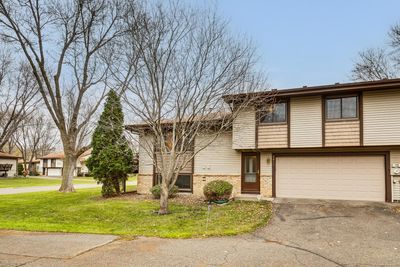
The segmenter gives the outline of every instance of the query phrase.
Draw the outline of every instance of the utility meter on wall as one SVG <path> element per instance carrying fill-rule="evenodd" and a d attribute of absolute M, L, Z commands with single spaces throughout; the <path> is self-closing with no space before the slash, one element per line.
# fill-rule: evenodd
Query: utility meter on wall
<path fill-rule="evenodd" d="M 392 166 L 392 171 L 393 175 L 400 175 L 400 164 L 398 163 L 393 163 Z"/>

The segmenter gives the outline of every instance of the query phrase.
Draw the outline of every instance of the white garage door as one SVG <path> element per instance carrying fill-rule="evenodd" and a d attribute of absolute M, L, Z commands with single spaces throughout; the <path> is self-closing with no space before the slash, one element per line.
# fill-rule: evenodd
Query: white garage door
<path fill-rule="evenodd" d="M 61 176 L 62 174 L 62 173 L 61 169 L 48 169 L 48 176 Z"/>
<path fill-rule="evenodd" d="M 288 157 L 276 157 L 276 197 L 293 198 L 331 199 L 352 200 L 385 201 L 385 167 L 384 156 L 326 156 Z"/>

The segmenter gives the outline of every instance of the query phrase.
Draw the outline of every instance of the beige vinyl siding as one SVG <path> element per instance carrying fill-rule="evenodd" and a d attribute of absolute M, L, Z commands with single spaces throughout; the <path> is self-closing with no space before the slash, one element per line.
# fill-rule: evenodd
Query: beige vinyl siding
<path fill-rule="evenodd" d="M 182 171 L 179 172 L 181 173 L 192 173 L 192 160 L 190 160 L 186 165 Z M 161 166 L 161 153 L 160 152 L 156 152 L 157 166 Z M 181 162 L 184 161 L 186 161 L 190 159 L 192 152 L 191 152 L 184 155 L 185 157 L 183 157 L 181 158 Z M 164 155 L 164 162 L 165 166 L 168 166 L 170 157 L 169 155 Z M 186 156 L 187 155 L 188 158 L 187 159 Z M 159 163 L 160 165 L 158 165 Z"/>
<path fill-rule="evenodd" d="M 353 200 L 381 201 L 385 201 L 385 164 L 383 156 L 323 156 L 289 157 L 277 157 L 276 162 L 276 193 L 277 197 L 299 198 L 326 199 Z"/>
<path fill-rule="evenodd" d="M 394 151 L 390 151 L 390 161 L 391 165 L 397 163 L 395 164 L 400 164 L 400 150 L 392 150 Z"/>
<path fill-rule="evenodd" d="M 224 133 L 215 139 L 210 145 L 206 146 L 203 150 L 199 151 L 194 160 L 194 173 L 197 174 L 228 175 L 241 175 L 241 153 L 232 149 L 232 133 Z M 212 137 L 203 135 L 196 137 L 195 143 L 195 147 L 203 146 Z"/>
<path fill-rule="evenodd" d="M 360 123 L 357 119 L 357 121 L 345 121 L 325 122 L 325 146 L 360 146 Z"/>
<path fill-rule="evenodd" d="M 364 144 L 365 146 L 382 145 L 400 145 L 400 106 L 399 102 L 400 98 L 400 90 L 383 90 L 381 91 L 372 91 L 363 93 L 363 98 Z"/>
<path fill-rule="evenodd" d="M 151 154 L 151 151 L 153 151 L 152 141 L 152 137 L 148 135 L 141 135 L 139 139 L 139 174 L 153 174 L 153 158 Z"/>
<path fill-rule="evenodd" d="M 322 117 L 321 96 L 312 96 L 310 97 L 295 97 L 290 99 L 290 148 L 307 147 L 322 147 Z"/>
<path fill-rule="evenodd" d="M 56 159 L 56 167 L 63 167 L 63 159 Z"/>
<path fill-rule="evenodd" d="M 230 146 L 234 149 L 255 149 L 255 129 L 256 125 L 255 114 L 255 107 L 248 107 L 240 112 L 233 122 L 232 131 L 233 131 L 232 146 Z"/>
<path fill-rule="evenodd" d="M 260 155 L 260 172 L 261 176 L 267 175 L 265 176 L 271 176 L 272 174 L 272 155 L 271 153 L 261 152 Z"/>
<path fill-rule="evenodd" d="M 258 148 L 283 148 L 288 147 L 288 128 L 287 124 L 259 124 L 258 129 Z"/>

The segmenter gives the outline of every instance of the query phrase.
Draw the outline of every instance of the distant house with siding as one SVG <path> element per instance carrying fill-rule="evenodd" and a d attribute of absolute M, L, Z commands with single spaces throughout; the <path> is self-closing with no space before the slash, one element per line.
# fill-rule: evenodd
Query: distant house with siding
<path fill-rule="evenodd" d="M 64 153 L 62 152 L 54 152 L 56 153 L 51 153 L 40 158 L 40 162 L 39 167 L 41 175 L 50 176 L 62 176 L 63 171 L 63 167 Z M 75 176 L 80 175 L 84 176 L 88 174 L 89 171 L 86 165 L 86 160 L 91 156 L 91 149 L 83 153 L 78 159 L 75 166 L 74 174 Z"/>
<path fill-rule="evenodd" d="M 17 171 L 18 157 L 7 153 L 3 152 L 0 151 L 0 178 L 3 177 L 8 177 L 17 176 L 18 172 Z"/>

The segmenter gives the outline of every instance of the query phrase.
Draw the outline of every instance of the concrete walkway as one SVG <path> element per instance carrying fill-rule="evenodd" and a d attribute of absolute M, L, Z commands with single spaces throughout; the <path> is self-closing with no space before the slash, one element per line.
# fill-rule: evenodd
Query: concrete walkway
<path fill-rule="evenodd" d="M 38 192 L 53 191 L 57 191 L 60 187 L 60 185 L 54 185 L 50 186 L 36 186 L 26 187 L 6 188 L 0 188 L 0 195 L 9 195 L 14 194 L 29 193 Z M 92 184 L 75 184 L 74 187 L 75 189 L 79 189 L 94 188 L 101 187 L 101 185 L 94 183 Z M 135 181 L 128 181 L 127 186 L 131 185 L 135 185 L 138 183 Z"/>
<path fill-rule="evenodd" d="M 126 240 L 107 235 L 62 234 L 58 233 L 35 233 L 11 231 L 0 231 L 0 266 L 74 266 L 78 267 L 87 266 L 214 266 L 347 266 L 400 266 L 400 215 L 390 210 L 392 206 L 379 203 L 355 203 L 329 202 L 303 203 L 287 201 L 275 204 L 275 214 L 268 226 L 249 234 L 229 237 L 197 239 L 165 239 L 140 237 L 134 240 Z"/>

